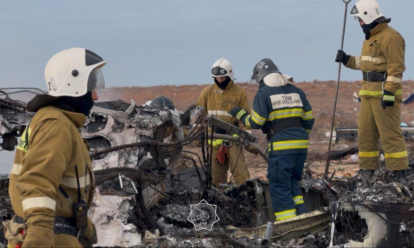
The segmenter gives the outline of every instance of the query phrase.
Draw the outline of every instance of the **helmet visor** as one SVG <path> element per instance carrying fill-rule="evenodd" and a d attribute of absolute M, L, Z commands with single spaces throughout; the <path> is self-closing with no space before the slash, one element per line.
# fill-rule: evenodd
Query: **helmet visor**
<path fill-rule="evenodd" d="M 212 69 L 211 74 L 216 77 L 219 77 L 226 76 L 227 72 L 227 70 L 221 67 L 215 67 L 213 68 Z"/>
<path fill-rule="evenodd" d="M 91 72 L 88 79 L 88 86 L 87 91 L 101 90 L 105 88 L 105 80 L 101 69 L 100 68 L 96 68 L 91 71 Z"/>

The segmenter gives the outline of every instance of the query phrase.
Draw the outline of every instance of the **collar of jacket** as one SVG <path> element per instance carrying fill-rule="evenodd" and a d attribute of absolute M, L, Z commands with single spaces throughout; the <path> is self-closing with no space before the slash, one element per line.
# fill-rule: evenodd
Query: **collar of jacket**
<path fill-rule="evenodd" d="M 234 85 L 234 81 L 232 79 L 228 84 L 226 88 L 227 89 L 222 90 L 224 89 L 221 89 L 214 81 L 214 90 L 226 91 L 230 90 L 233 86 Z"/>
<path fill-rule="evenodd" d="M 263 80 L 265 85 L 269 86 L 270 87 L 279 87 L 284 86 L 293 82 L 293 77 L 284 74 L 276 73 L 273 73 L 266 75 Z"/>
<path fill-rule="evenodd" d="M 76 127 L 77 128 L 81 128 L 84 124 L 86 120 L 86 116 L 84 114 L 68 111 L 58 108 L 54 107 L 52 107 L 62 112 Z"/>
<path fill-rule="evenodd" d="M 388 27 L 388 23 L 384 22 L 383 23 L 379 23 L 372 31 L 371 29 L 371 35 L 373 36 L 380 33 Z"/>

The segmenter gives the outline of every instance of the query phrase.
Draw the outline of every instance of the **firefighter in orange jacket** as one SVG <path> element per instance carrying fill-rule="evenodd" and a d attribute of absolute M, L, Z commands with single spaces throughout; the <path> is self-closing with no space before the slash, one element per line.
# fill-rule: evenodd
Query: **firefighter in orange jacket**
<path fill-rule="evenodd" d="M 94 177 L 88 148 L 79 131 L 98 97 L 96 90 L 105 87 L 101 69 L 106 63 L 100 56 L 88 50 L 80 48 L 72 48 L 58 53 L 49 60 L 45 70 L 45 77 L 49 94 L 35 96 L 28 104 L 27 109 L 36 113 L 22 135 L 21 141 L 18 145 L 12 170 L 10 174 L 10 182 L 9 193 L 13 209 L 16 215 L 9 222 L 5 223 L 6 235 L 10 247 L 67 247 L 83 247 L 78 240 L 80 236 L 89 245 L 96 243 L 97 239 L 93 224 L 85 214 L 87 209 L 92 204 L 94 188 Z M 74 211 L 74 205 L 79 207 Z"/>
<path fill-rule="evenodd" d="M 231 63 L 223 57 L 213 64 L 211 74 L 214 79 L 214 84 L 207 87 L 201 92 L 197 102 L 197 106 L 201 106 L 209 114 L 217 117 L 222 120 L 238 126 L 244 130 L 248 129 L 235 118 L 230 115 L 229 111 L 236 107 L 241 107 L 250 112 L 250 108 L 247 96 L 244 90 L 234 83 L 233 78 L 233 71 Z M 230 170 L 234 177 L 237 185 L 243 184 L 250 176 L 245 160 L 243 149 L 243 144 L 238 144 L 224 140 L 218 139 L 209 140 L 209 144 L 213 143 L 213 149 L 212 154 L 213 158 L 212 165 L 212 182 L 217 188 L 221 189 L 220 184 L 225 184 L 227 181 L 227 171 Z M 219 128 L 215 128 L 214 132 L 220 134 L 226 134 L 225 130 L 220 130 Z M 254 149 L 249 147 L 247 150 L 254 153 L 258 153 Z"/>
<path fill-rule="evenodd" d="M 348 68 L 362 71 L 363 79 L 359 93 L 361 99 L 360 116 L 358 123 L 358 140 L 360 167 L 360 175 L 368 185 L 375 171 L 379 168 L 379 138 L 383 147 L 387 170 L 394 171 L 395 179 L 402 183 L 406 183 L 405 171 L 408 167 L 408 160 L 405 142 L 400 126 L 401 105 L 402 101 L 402 79 L 405 68 L 405 41 L 401 34 L 387 24 L 392 20 L 384 16 L 377 1 L 373 0 L 357 1 L 350 14 L 357 18 L 365 35 L 361 56 L 351 56 L 340 50 L 337 54 L 336 62 L 341 62 Z"/>

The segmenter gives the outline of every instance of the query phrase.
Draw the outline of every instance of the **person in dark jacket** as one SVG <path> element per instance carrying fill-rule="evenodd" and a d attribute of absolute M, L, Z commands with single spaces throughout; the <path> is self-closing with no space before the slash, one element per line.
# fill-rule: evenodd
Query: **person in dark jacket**
<path fill-rule="evenodd" d="M 259 89 L 254 98 L 252 114 L 250 115 L 243 109 L 239 107 L 231 110 L 230 114 L 237 118 L 247 127 L 254 129 L 261 129 L 267 136 L 269 143 L 269 154 L 268 177 L 273 208 L 277 221 L 288 219 L 307 212 L 299 185 L 301 179 L 309 145 L 308 135 L 312 128 L 315 120 L 314 120 L 311 106 L 308 101 L 304 92 L 292 84 L 293 78 L 281 73 L 272 60 L 265 58 L 255 65 L 253 71 L 252 80 L 260 84 Z"/>

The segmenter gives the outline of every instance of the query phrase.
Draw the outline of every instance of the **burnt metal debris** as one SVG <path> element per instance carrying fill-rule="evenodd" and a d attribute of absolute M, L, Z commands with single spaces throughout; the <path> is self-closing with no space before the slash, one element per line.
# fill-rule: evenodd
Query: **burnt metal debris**
<path fill-rule="evenodd" d="M 1 150 L 13 151 L 17 143 L 17 138 L 20 137 L 26 126 L 32 117 L 32 113 L 26 112 L 26 103 L 19 100 L 14 99 L 10 98 L 10 95 L 17 93 L 29 91 L 30 92 L 31 88 L 0 88 L 0 136 L 2 140 L 0 144 Z"/>
<path fill-rule="evenodd" d="M 254 144 L 255 137 L 213 117 L 204 115 L 202 110 L 192 106 L 184 113 L 174 110 L 137 106 L 135 102 L 111 101 L 96 104 L 89 119 L 81 131 L 90 146 L 97 187 L 93 206 L 88 213 L 96 226 L 99 239 L 97 246 L 126 247 L 260 247 L 264 246 L 281 247 L 327 247 L 331 244 L 335 247 L 412 247 L 414 243 L 414 206 L 413 202 L 414 174 L 412 168 L 406 172 L 409 183 L 402 185 L 393 180 L 393 175 L 382 168 L 376 172 L 371 182 L 364 182 L 359 176 L 325 179 L 318 176 L 308 168 L 301 183 L 305 202 L 310 212 L 285 221 L 275 222 L 267 183 L 257 179 L 251 179 L 237 187 L 232 184 L 224 185 L 226 189 L 222 192 L 211 185 L 211 161 L 206 138 L 212 135 L 206 128 L 216 126 L 228 131 L 228 135 L 218 137 L 249 145 Z M 33 114 L 26 112 L 24 103 L 11 100 L 6 93 L 0 100 L 1 136 L 4 140 L 11 134 L 18 138 Z M 196 231 L 193 224 L 188 221 L 192 206 L 202 200 L 214 205 L 219 220 L 211 231 L 204 230 Z M 0 219 L 9 220 L 13 214 L 8 195 L 8 176 L 3 174 L 0 178 Z M 201 154 L 185 148 L 196 139 L 201 141 Z M 268 221 L 274 222 L 270 243 L 266 243 L 265 234 Z M 0 244 L 6 243 L 0 229 Z M 11 143 L 5 146 L 13 150 L 15 146 Z M 240 138 L 234 138 L 231 134 L 238 134 Z M 332 154 L 339 158 L 344 154 Z"/>

